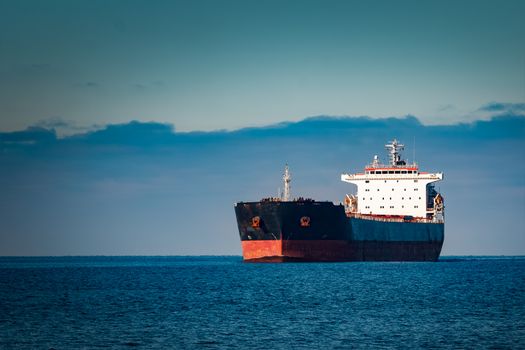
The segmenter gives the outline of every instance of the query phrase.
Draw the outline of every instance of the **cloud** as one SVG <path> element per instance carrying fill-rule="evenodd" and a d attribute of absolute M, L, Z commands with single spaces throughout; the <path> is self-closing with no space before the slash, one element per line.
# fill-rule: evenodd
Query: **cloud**
<path fill-rule="evenodd" d="M 525 114 L 525 103 L 509 103 L 493 102 L 485 105 L 480 108 L 479 111 L 486 112 L 495 112 L 511 114 L 516 114 L 520 115 Z"/>
<path fill-rule="evenodd" d="M 154 122 L 146 122 L 133 121 L 123 124 L 111 124 L 100 130 L 90 131 L 86 133 L 74 135 L 70 138 L 71 140 L 82 141 L 92 144 L 105 144 L 126 145 L 147 146 L 163 144 L 169 143 L 175 136 L 174 125 Z"/>
<path fill-rule="evenodd" d="M 53 129 L 54 128 L 58 128 L 71 127 L 71 122 L 68 122 L 58 117 L 54 117 L 56 118 L 51 118 L 43 120 L 37 122 L 35 126 L 41 127 L 50 129 L 49 128 Z"/>
<path fill-rule="evenodd" d="M 155 80 L 157 81 L 145 82 L 139 82 L 131 84 L 129 86 L 136 91 L 140 91 L 142 92 L 148 90 L 154 90 L 156 91 L 165 87 L 165 82 L 161 80 Z"/>
<path fill-rule="evenodd" d="M 73 86 L 77 88 L 92 88 L 92 89 L 101 87 L 102 84 L 98 82 L 92 81 L 87 81 L 83 82 L 75 83 Z"/>
<path fill-rule="evenodd" d="M 235 141 L 247 139 L 260 140 L 289 138 L 310 139 L 323 139 L 327 142 L 347 142 L 350 135 L 354 141 L 383 136 L 405 137 L 410 139 L 417 134 L 448 138 L 460 141 L 464 138 L 475 138 L 479 137 L 492 138 L 519 137 L 525 133 L 525 118 L 519 115 L 498 115 L 488 120 L 477 120 L 473 122 L 450 125 L 441 125 L 425 126 L 414 116 L 381 118 L 359 117 L 338 117 L 322 116 L 310 117 L 298 122 L 284 122 L 261 127 L 251 127 L 230 131 L 222 130 L 207 132 L 176 132 L 174 125 L 167 123 L 133 121 L 126 123 L 101 126 L 78 126 L 73 122 L 55 118 L 40 121 L 34 126 L 23 131 L 0 133 L 0 140 L 8 140 L 20 138 L 49 141 L 48 137 L 34 137 L 34 135 L 53 135 L 55 141 L 57 130 L 70 132 L 58 140 L 66 146 L 71 144 L 102 145 L 125 145 L 141 147 L 151 147 L 192 143 L 211 143 L 221 141 Z"/>
<path fill-rule="evenodd" d="M 62 138 L 78 134 L 80 134 L 96 130 L 105 128 L 105 126 L 94 125 L 90 125 L 86 126 L 79 125 L 74 121 L 70 120 L 66 120 L 60 117 L 55 117 L 41 120 L 36 123 L 32 127 L 42 128 L 52 130 L 56 132 L 57 137 Z"/>
<path fill-rule="evenodd" d="M 6 146 L 13 145 L 13 146 L 20 145 L 45 145 L 56 142 L 56 133 L 52 130 L 40 127 L 30 127 L 25 130 L 21 131 L 10 132 L 4 133 L 0 133 L 0 145 Z"/>
<path fill-rule="evenodd" d="M 438 107 L 437 111 L 440 112 L 448 112 L 455 111 L 457 107 L 451 104 L 445 104 L 447 105 L 442 105 Z"/>

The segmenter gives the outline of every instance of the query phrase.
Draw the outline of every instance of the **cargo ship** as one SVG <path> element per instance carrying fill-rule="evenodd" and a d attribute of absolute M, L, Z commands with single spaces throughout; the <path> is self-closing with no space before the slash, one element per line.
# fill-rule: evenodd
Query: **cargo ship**
<path fill-rule="evenodd" d="M 346 194 L 342 203 L 336 203 L 305 198 L 291 198 L 290 192 L 291 174 L 287 165 L 283 174 L 284 187 L 281 195 L 262 199 L 256 202 L 239 202 L 235 204 L 235 209 L 244 262 L 317 262 L 360 261 L 438 261 L 444 239 L 444 197 L 436 191 L 434 183 L 443 179 L 443 172 L 433 173 L 420 171 L 416 163 L 408 163 L 400 157 L 404 146 L 395 139 L 385 145 L 389 159 L 387 164 L 381 163 L 378 156 L 359 173 L 341 175 L 341 181 L 357 185 L 356 194 Z"/>

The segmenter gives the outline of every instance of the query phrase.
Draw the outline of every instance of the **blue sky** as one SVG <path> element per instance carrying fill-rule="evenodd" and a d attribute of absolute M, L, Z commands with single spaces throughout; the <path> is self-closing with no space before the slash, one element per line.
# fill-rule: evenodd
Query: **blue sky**
<path fill-rule="evenodd" d="M 382 155 L 384 143 L 395 136 L 409 145 L 417 139 L 417 159 L 424 171 L 443 171 L 446 179 L 440 184 L 447 206 L 446 238 L 443 254 L 525 254 L 525 26 L 523 1 L 239 1 L 27 0 L 0 2 L 0 255 L 185 254 L 241 254 L 232 203 L 242 200 L 255 200 L 277 193 L 284 163 L 291 164 L 294 194 L 338 202 L 354 188 L 339 181 L 339 173 L 359 171 L 375 154 Z"/>
<path fill-rule="evenodd" d="M 65 121 L 80 128 L 134 120 L 168 122 L 180 130 L 209 130 L 261 126 L 286 120 L 292 121 L 318 115 L 362 115 L 377 117 L 416 115 L 426 124 L 443 124 L 477 119 L 476 108 L 491 102 L 523 103 L 525 96 L 525 26 L 523 20 L 524 1 L 272 1 L 211 1 L 129 1 L 1 0 L 0 6 L 0 130 L 17 130 L 46 121 Z"/>

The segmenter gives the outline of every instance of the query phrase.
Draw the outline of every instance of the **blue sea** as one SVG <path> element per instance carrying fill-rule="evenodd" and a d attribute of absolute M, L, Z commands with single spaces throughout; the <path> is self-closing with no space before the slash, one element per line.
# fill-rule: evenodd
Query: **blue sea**
<path fill-rule="evenodd" d="M 26 258 L 2 257 L 0 261 L 0 349 L 9 349 L 345 349 L 471 348 L 510 349 L 525 349 L 525 257 L 502 258 L 464 257 L 442 258 L 436 263 L 303 263 L 265 264 L 243 263 L 241 257 L 44 257 Z"/>

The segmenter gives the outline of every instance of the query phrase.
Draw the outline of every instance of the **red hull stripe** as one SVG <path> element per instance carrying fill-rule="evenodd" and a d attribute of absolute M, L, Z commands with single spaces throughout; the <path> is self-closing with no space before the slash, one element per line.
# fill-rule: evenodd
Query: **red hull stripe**
<path fill-rule="evenodd" d="M 282 240 L 256 240 L 254 241 L 241 241 L 242 245 L 243 257 L 245 260 L 260 259 L 270 257 L 282 257 Z"/>
<path fill-rule="evenodd" d="M 341 240 L 261 240 L 259 241 L 242 241 L 243 257 L 245 261 L 411 261 L 434 261 L 438 259 L 443 242 L 390 242 L 356 241 L 352 242 Z"/>

